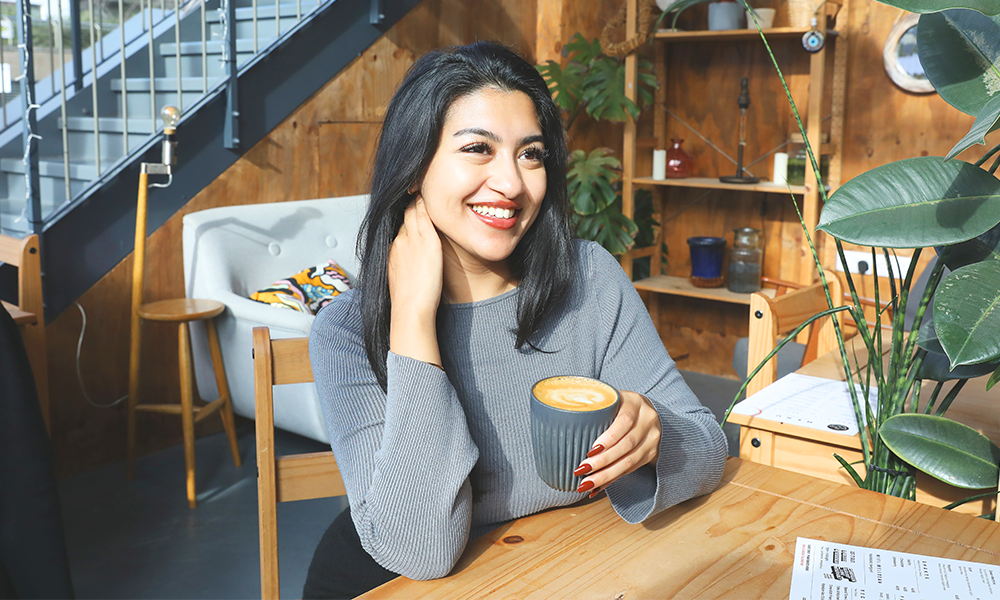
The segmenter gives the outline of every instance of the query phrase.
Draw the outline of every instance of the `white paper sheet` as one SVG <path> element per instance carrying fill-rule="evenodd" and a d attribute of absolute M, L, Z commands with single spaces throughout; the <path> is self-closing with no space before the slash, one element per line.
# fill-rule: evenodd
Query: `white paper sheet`
<path fill-rule="evenodd" d="M 1000 598 L 1000 566 L 982 563 L 933 557 L 915 554 L 840 544 L 799 537 L 797 540 L 789 600 L 988 600 Z"/>
<path fill-rule="evenodd" d="M 859 432 L 850 393 L 846 382 L 792 373 L 784 377 L 735 406 L 732 413 L 759 417 L 772 421 L 839 433 L 852 436 Z M 869 397 L 871 408 L 876 411 L 877 390 L 872 386 Z M 863 394 L 859 385 L 858 398 L 862 398 Z"/>

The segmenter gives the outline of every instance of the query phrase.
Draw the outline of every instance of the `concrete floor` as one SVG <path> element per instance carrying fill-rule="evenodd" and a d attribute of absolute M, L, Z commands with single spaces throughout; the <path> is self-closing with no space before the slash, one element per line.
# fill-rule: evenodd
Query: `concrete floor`
<path fill-rule="evenodd" d="M 243 467 L 235 468 L 224 433 L 204 437 L 196 441 L 198 507 L 189 510 L 184 493 L 183 454 L 181 445 L 138 459 L 135 480 L 126 481 L 124 464 L 116 464 L 58 482 L 72 576 L 78 598 L 260 598 L 255 454 L 252 424 L 245 422 L 237 428 Z M 278 504 L 282 597 L 300 597 L 311 555 L 327 526 L 346 505 L 345 497 Z M 685 371 L 683 375 L 702 402 L 720 416 L 739 388 L 739 382 Z M 276 444 L 279 455 L 328 449 L 320 443 L 278 430 Z M 736 451 L 737 426 L 726 426 L 732 454 Z"/>

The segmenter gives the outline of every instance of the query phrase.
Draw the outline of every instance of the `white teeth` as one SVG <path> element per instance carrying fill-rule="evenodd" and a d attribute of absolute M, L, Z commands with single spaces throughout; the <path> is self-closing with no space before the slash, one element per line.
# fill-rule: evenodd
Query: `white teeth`
<path fill-rule="evenodd" d="M 472 210 L 484 216 L 507 219 L 513 217 L 515 211 L 512 209 L 506 209 L 493 206 L 477 205 L 473 205 Z"/>

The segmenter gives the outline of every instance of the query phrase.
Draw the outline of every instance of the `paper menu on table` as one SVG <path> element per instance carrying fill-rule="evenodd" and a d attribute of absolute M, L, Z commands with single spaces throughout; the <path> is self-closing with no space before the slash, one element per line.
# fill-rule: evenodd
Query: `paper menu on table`
<path fill-rule="evenodd" d="M 734 414 L 757 416 L 768 420 L 855 436 L 859 431 L 849 390 L 846 382 L 792 373 L 783 377 L 735 406 L 733 410 Z M 877 391 L 874 386 L 870 389 L 869 402 L 874 412 L 876 408 Z M 864 396 L 859 385 L 858 399 Z"/>
<path fill-rule="evenodd" d="M 789 600 L 984 600 L 1000 598 L 1000 566 L 980 563 L 841 544 L 797 537 Z"/>

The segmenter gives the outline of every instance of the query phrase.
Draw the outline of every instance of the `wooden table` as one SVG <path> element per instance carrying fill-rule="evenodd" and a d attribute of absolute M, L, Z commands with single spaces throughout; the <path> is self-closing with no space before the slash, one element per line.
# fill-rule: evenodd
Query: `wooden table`
<path fill-rule="evenodd" d="M 859 437 L 797 426 L 752 416 L 732 414 L 729 421 L 741 425 L 740 458 L 854 486 L 852 479 L 833 457 L 835 452 L 853 464 L 862 460 L 861 446 Z M 987 376 L 969 381 L 945 414 L 949 418 L 967 425 L 979 431 L 996 443 L 1000 443 L 1000 385 L 987 393 L 986 387 Z M 922 473 L 917 473 L 917 501 L 940 506 L 974 495 L 976 491 L 952 487 Z M 846 380 L 838 349 L 801 368 L 797 373 L 842 381 Z M 955 510 L 969 514 L 979 515 L 993 512 L 996 505 L 995 497 L 959 506 Z M 859 353 L 861 369 L 865 366 L 868 356 L 856 335 L 848 351 L 852 357 L 855 350 Z M 926 382 L 920 397 L 926 401 L 935 382 Z M 939 397 L 943 399 L 954 382 L 946 385 Z M 863 463 L 854 465 L 862 476 L 865 472 Z"/>
<path fill-rule="evenodd" d="M 638 525 L 629 525 L 616 515 L 606 498 L 524 517 L 471 543 L 450 577 L 431 581 L 414 581 L 400 577 L 361 597 L 367 599 L 430 599 L 463 598 L 572 599 L 737 598 L 741 600 L 788 597 L 796 538 L 801 536 L 834 542 L 993 564 L 1000 564 L 1000 524 L 735 458 L 728 461 L 721 485 L 713 494 L 687 501 Z"/>

